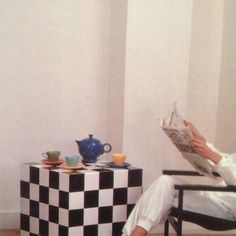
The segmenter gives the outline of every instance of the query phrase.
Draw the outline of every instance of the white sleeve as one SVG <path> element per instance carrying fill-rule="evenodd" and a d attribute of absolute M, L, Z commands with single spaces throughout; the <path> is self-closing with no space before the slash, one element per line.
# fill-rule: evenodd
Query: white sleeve
<path fill-rule="evenodd" d="M 234 154 L 224 154 L 219 162 L 214 166 L 214 170 L 219 173 L 227 185 L 236 185 L 236 155 Z"/>
<path fill-rule="evenodd" d="M 214 171 L 218 172 L 221 176 L 227 185 L 236 185 L 236 154 L 228 154 L 220 152 L 214 145 L 207 142 L 207 146 L 211 148 L 214 152 L 218 153 L 222 157 L 219 163 L 213 165 L 213 167 Z"/>

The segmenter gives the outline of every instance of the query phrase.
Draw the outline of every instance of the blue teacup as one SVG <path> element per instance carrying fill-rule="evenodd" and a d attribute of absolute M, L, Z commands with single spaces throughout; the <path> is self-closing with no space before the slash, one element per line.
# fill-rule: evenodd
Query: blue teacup
<path fill-rule="evenodd" d="M 67 165 L 72 167 L 77 166 L 80 161 L 81 163 L 82 158 L 80 156 L 76 155 L 69 155 L 65 157 L 66 163 Z"/>

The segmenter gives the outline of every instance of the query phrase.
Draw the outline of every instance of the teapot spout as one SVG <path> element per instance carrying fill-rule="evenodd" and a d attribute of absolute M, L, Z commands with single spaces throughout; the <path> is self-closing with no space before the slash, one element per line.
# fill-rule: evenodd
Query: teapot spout
<path fill-rule="evenodd" d="M 75 141 L 78 145 L 79 146 L 80 145 L 80 141 L 79 140 L 75 140 Z"/>

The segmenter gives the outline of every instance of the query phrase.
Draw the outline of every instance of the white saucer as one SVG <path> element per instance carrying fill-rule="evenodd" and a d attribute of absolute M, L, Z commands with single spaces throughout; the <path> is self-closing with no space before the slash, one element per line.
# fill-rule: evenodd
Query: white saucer
<path fill-rule="evenodd" d="M 122 165 L 117 165 L 113 162 L 109 162 L 108 164 L 107 162 L 107 165 L 113 168 L 126 168 L 130 166 L 131 166 L 131 164 L 127 162 L 126 162 Z"/>
<path fill-rule="evenodd" d="M 84 164 L 83 163 L 79 163 L 75 166 L 68 166 L 67 163 L 62 163 L 64 164 L 60 165 L 60 168 L 68 170 L 77 170 L 85 168 Z"/>

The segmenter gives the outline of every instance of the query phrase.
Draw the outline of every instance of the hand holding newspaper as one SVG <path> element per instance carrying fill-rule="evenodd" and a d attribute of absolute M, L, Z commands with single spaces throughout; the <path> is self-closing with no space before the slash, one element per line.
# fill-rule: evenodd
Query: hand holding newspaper
<path fill-rule="evenodd" d="M 190 162 L 190 163 L 199 173 L 209 177 L 214 178 L 213 174 L 211 173 L 213 172 L 212 167 L 208 161 L 208 160 L 196 153 L 192 145 L 191 144 L 192 137 L 193 137 L 191 129 L 185 125 L 183 118 L 178 114 L 176 106 L 176 102 L 173 106 L 173 108 L 169 113 L 167 117 L 163 119 L 161 119 L 161 127 L 166 134 L 181 153 L 184 158 Z"/>

